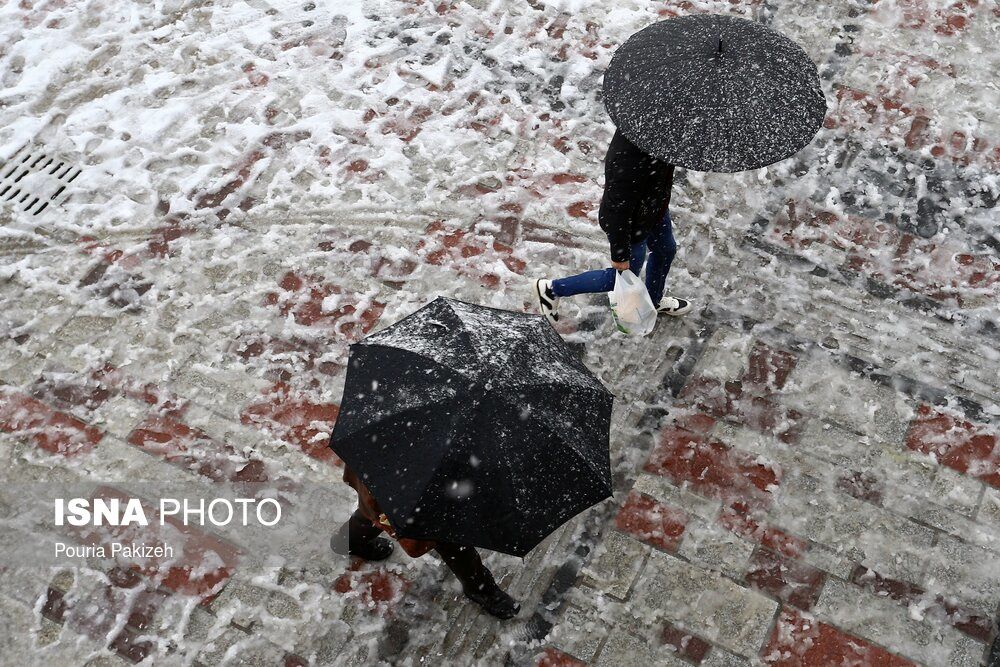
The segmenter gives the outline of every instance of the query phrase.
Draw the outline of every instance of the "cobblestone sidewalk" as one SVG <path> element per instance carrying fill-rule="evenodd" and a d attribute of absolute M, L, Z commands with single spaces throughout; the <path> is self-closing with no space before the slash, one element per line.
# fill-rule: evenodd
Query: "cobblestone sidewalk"
<path fill-rule="evenodd" d="M 491 554 L 486 561 L 524 609 L 506 625 L 478 612 L 435 561 L 395 555 L 385 564 L 321 562 L 309 567 L 248 568 L 219 534 L 195 532 L 191 543 L 218 545 L 222 562 L 185 561 L 151 572 L 101 568 L 0 568 L 0 663 L 14 665 L 234 664 L 275 665 L 431 664 L 600 665 L 985 665 L 1000 611 L 1000 330 L 1000 242 L 996 234 L 1000 139 L 996 83 L 999 10 L 992 2 L 928 0 L 709 0 L 605 3 L 365 2 L 362 10 L 254 1 L 181 3 L 133 23 L 142 43 L 131 50 L 114 45 L 46 75 L 82 89 L 25 89 L 15 53 L 47 30 L 98 31 L 70 3 L 26 1 L 4 10 L 18 21 L 0 46 L 6 67 L 0 109 L 40 118 L 78 112 L 62 130 L 41 129 L 33 143 L 8 149 L 0 173 L 49 160 L 48 145 L 81 166 L 80 179 L 47 211 L 1 208 L 0 439 L 4 482 L 100 482 L 125 492 L 137 478 L 189 485 L 290 480 L 338 489 L 341 501 L 315 533 L 321 542 L 354 508 L 338 462 L 324 444 L 336 419 L 348 343 L 405 315 L 439 293 L 511 309 L 530 309 L 532 279 L 604 263 L 607 243 L 596 224 L 603 152 L 611 131 L 601 108 L 599 81 L 616 44 L 650 20 L 692 12 L 731 12 L 768 23 L 802 43 L 820 66 L 831 112 L 815 143 L 794 159 L 765 171 L 739 175 L 678 173 L 673 205 L 681 250 L 668 286 L 698 308 L 638 341 L 614 333 L 604 299 L 577 299 L 558 330 L 617 395 L 611 446 L 616 497 L 571 520 L 523 560 Z M 149 146 L 137 126 L 124 136 L 96 111 L 107 96 L 125 92 L 142 105 L 189 93 L 190 117 L 180 112 Z M 198 62 L 197 47 L 170 47 L 170 29 L 206 43 L 221 35 L 242 51 Z M 147 165 L 149 180 L 111 179 L 115 155 Z M 52 137 L 72 131 L 94 138 L 75 153 Z M 168 95 L 140 88 L 145 77 L 175 76 Z M 317 89 L 338 113 L 314 123 Z M 204 165 L 219 145 L 229 165 L 222 173 Z M 257 127 L 244 143 L 229 145 L 235 127 Z"/>

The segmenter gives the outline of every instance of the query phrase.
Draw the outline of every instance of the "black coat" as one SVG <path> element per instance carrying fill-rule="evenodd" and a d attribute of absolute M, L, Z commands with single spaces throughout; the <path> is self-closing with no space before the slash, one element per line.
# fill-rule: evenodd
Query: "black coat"
<path fill-rule="evenodd" d="M 616 130 L 609 146 L 605 160 L 605 171 L 606 183 L 599 213 L 599 223 L 609 238 L 612 260 L 616 262 L 627 261 L 631 258 L 631 246 L 635 243 L 642 242 L 659 223 L 669 204 L 674 170 L 674 165 L 656 159 L 643 152 Z"/>

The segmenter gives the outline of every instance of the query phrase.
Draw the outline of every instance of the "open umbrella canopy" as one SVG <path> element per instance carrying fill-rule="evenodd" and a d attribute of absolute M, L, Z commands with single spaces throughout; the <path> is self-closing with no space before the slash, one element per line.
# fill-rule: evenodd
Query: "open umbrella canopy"
<path fill-rule="evenodd" d="M 352 345 L 342 403 L 331 439 L 331 448 L 358 474 L 378 501 L 399 537 L 454 542 L 522 556 L 569 518 L 612 494 L 608 437 L 613 396 L 564 343 L 543 317 L 477 306 L 440 297 L 394 325 Z"/>
<path fill-rule="evenodd" d="M 785 36 L 757 22 L 724 15 L 697 15 L 664 20 L 638 31 L 618 49 L 604 77 L 605 106 L 619 131 L 645 152 L 667 162 L 698 171 L 732 172 L 759 168 L 787 158 L 809 143 L 824 120 L 826 104 L 815 65 L 801 47 Z"/>

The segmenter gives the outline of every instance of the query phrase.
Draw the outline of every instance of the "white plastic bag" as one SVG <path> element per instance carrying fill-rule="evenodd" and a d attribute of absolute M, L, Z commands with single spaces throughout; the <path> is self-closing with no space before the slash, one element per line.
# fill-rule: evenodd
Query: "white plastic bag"
<path fill-rule="evenodd" d="M 638 336 L 645 336 L 653 330 L 656 321 L 657 313 L 645 286 L 631 270 L 626 270 L 617 274 L 613 291 L 609 293 L 609 297 L 613 318 L 619 330 L 629 335 Z"/>

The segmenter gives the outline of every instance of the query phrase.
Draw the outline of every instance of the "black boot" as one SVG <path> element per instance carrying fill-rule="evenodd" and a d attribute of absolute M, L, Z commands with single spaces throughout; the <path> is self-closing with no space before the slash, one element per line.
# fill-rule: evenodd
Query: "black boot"
<path fill-rule="evenodd" d="M 381 561 L 390 557 L 394 549 L 393 542 L 387 539 L 379 537 L 349 550 L 349 555 L 362 558 L 367 561 Z"/>
<path fill-rule="evenodd" d="M 367 561 L 381 561 L 386 559 L 392 554 L 394 547 L 390 540 L 380 537 L 376 537 L 366 541 L 355 539 L 354 542 L 360 542 L 360 546 L 350 547 L 349 527 L 346 523 L 340 530 L 331 537 L 330 544 L 333 551 L 341 555 L 348 555 L 361 558 Z"/>
<path fill-rule="evenodd" d="M 495 584 L 481 591 L 465 591 L 466 597 L 480 605 L 488 614 L 505 621 L 516 616 L 520 609 L 520 605 L 510 596 Z"/>

